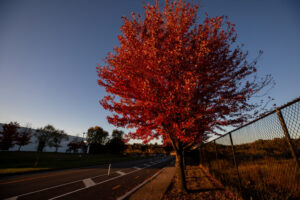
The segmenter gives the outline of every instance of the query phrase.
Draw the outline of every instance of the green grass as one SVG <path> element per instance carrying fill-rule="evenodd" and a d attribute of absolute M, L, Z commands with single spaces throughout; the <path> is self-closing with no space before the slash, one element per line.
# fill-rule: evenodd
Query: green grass
<path fill-rule="evenodd" d="M 58 169 L 79 167 L 90 166 L 116 162 L 130 160 L 139 159 L 136 157 L 112 154 L 91 155 L 81 154 L 83 155 L 77 154 L 57 153 L 49 152 L 44 152 L 37 154 L 37 152 L 0 152 L 0 174 L 8 174 L 21 172 L 42 170 L 49 169 Z M 38 155 L 39 157 L 37 165 L 35 165 Z"/>

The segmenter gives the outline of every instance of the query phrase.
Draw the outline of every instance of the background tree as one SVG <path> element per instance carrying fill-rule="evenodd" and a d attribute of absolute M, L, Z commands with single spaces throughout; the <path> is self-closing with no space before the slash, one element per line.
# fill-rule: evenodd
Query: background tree
<path fill-rule="evenodd" d="M 121 45 L 114 48 L 114 53 L 109 53 L 105 60 L 105 65 L 98 66 L 99 85 L 105 87 L 108 94 L 100 101 L 103 107 L 111 111 L 113 115 L 107 117 L 108 122 L 118 127 L 135 128 L 135 132 L 130 133 L 129 137 L 135 139 L 142 139 L 145 143 L 155 138 L 162 137 L 165 143 L 170 142 L 176 154 L 176 167 L 177 187 L 180 192 L 186 191 L 185 184 L 185 175 L 183 169 L 183 150 L 194 143 L 198 143 L 207 139 L 209 133 L 217 133 L 218 129 L 223 131 L 225 126 L 236 126 L 246 121 L 261 109 L 262 104 L 252 98 L 259 92 L 264 95 L 262 89 L 272 81 L 271 77 L 267 76 L 259 80 L 256 75 L 256 59 L 252 62 L 247 62 L 247 53 L 242 50 L 240 46 L 235 43 L 237 37 L 233 24 L 223 17 L 210 18 L 207 14 L 201 23 L 197 15 L 199 5 L 193 5 L 182 0 L 171 2 L 166 0 L 164 8 L 160 9 L 158 1 L 153 5 L 144 6 L 145 12 L 144 19 L 133 13 L 131 20 L 123 16 L 124 22 L 121 28 L 122 35 L 118 36 Z"/>
<path fill-rule="evenodd" d="M 80 141 L 80 144 L 79 145 L 82 152 L 82 153 L 86 153 L 84 154 L 88 153 L 87 150 L 88 150 L 88 146 L 86 142 L 87 141 Z"/>
<path fill-rule="evenodd" d="M 125 147 L 125 143 L 123 139 L 124 132 L 120 130 L 115 129 L 115 131 L 114 129 L 112 133 L 112 137 L 109 141 L 108 144 L 108 149 L 110 152 L 117 153 L 122 153 L 124 151 Z"/>
<path fill-rule="evenodd" d="M 32 130 L 30 126 L 28 124 L 27 126 L 21 129 L 18 134 L 16 138 L 16 144 L 19 146 L 18 151 L 20 151 L 22 146 L 24 146 L 30 143 L 30 141 L 32 134 Z"/>
<path fill-rule="evenodd" d="M 171 144 L 166 144 L 163 148 L 166 154 L 169 155 L 173 149 Z"/>
<path fill-rule="evenodd" d="M 105 146 L 108 141 L 108 132 L 104 130 L 100 127 L 99 126 L 95 126 L 88 129 L 87 134 L 87 141 L 90 146 L 90 148 L 89 152 L 92 153 L 100 153 L 106 151 Z"/>
<path fill-rule="evenodd" d="M 70 142 L 68 144 L 68 148 L 67 152 L 79 153 L 78 152 L 79 148 L 80 150 L 80 145 L 81 141 L 79 141 L 79 140 L 75 138 L 76 139 L 74 139 Z"/>
<path fill-rule="evenodd" d="M 18 133 L 19 124 L 16 122 L 11 122 L 8 124 L 4 124 L 2 128 L 3 129 L 1 133 L 0 131 L 0 149 L 3 150 L 8 150 L 15 145 L 15 141 L 17 137 Z"/>
<path fill-rule="evenodd" d="M 75 137 L 72 141 L 68 143 L 68 150 L 66 151 L 72 151 L 74 153 L 78 153 L 78 151 L 80 148 L 82 152 L 85 153 L 87 152 L 87 146 L 86 142 L 80 139 L 79 136 L 77 137 Z"/>
<path fill-rule="evenodd" d="M 114 129 L 112 132 L 112 138 L 123 139 L 124 132 L 121 130 Z"/>
<path fill-rule="evenodd" d="M 72 141 L 68 143 L 68 148 L 67 152 L 70 152 L 77 153 L 79 148 L 80 148 L 80 146 L 78 142 L 76 142 Z"/>
<path fill-rule="evenodd" d="M 61 145 L 60 145 L 63 139 L 64 140 L 68 140 L 69 138 L 67 134 L 65 134 L 63 130 L 58 130 L 54 129 L 56 130 L 52 132 L 51 131 L 49 141 L 48 143 L 50 147 L 55 147 L 55 152 L 57 152 L 59 147 L 61 147 Z"/>
<path fill-rule="evenodd" d="M 57 130 L 51 125 L 47 125 L 44 127 L 36 130 L 38 131 L 34 134 L 37 139 L 38 144 L 37 151 L 39 152 L 43 152 L 44 148 L 49 144 L 52 134 Z"/>

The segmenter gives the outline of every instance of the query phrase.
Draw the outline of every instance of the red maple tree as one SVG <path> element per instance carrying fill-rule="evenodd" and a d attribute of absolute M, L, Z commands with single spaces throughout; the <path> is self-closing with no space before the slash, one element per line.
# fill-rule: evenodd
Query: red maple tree
<path fill-rule="evenodd" d="M 97 66 L 99 79 L 98 84 L 104 87 L 109 95 L 105 96 L 100 102 L 103 107 L 111 111 L 114 115 L 106 117 L 110 123 L 119 127 L 136 128 L 135 132 L 129 133 L 129 137 L 135 139 L 141 139 L 145 142 L 161 137 L 165 142 L 170 141 L 176 153 L 176 166 L 177 186 L 179 191 L 186 191 L 185 184 L 185 177 L 183 169 L 183 153 L 186 146 L 206 140 L 209 133 L 216 133 L 216 130 L 226 126 L 239 124 L 247 120 L 250 111 L 258 108 L 259 104 L 249 102 L 249 99 L 270 82 L 271 78 L 267 76 L 258 82 L 256 78 L 256 60 L 250 63 L 246 62 L 247 52 L 243 52 L 240 46 L 235 45 L 236 37 L 234 26 L 224 17 L 217 17 L 211 18 L 206 15 L 202 23 L 198 22 L 197 12 L 199 6 L 188 3 L 183 0 L 171 2 L 165 0 L 165 6 L 161 9 L 157 0 L 154 5 L 144 5 L 145 13 L 144 19 L 139 15 L 132 14 L 131 20 L 123 16 L 124 22 L 121 28 L 122 34 L 118 36 L 120 46 L 114 48 L 114 52 L 109 54 L 104 60 L 105 64 Z"/>

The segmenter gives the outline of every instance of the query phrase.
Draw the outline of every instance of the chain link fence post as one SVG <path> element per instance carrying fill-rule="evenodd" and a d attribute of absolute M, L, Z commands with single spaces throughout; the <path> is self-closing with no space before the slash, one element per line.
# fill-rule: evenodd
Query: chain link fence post
<path fill-rule="evenodd" d="M 214 139 L 215 150 L 216 158 L 216 162 L 218 159 L 218 154 L 216 142 Z"/>
<path fill-rule="evenodd" d="M 219 159 L 218 153 L 216 140 L 214 140 L 215 152 L 216 159 L 215 162 L 217 166 L 217 169 L 220 170 L 221 168 L 220 164 Z"/>
<path fill-rule="evenodd" d="M 203 161 L 202 152 L 202 144 L 201 144 L 198 151 L 199 155 L 199 162 L 200 164 L 198 165 L 203 165 Z"/>
<path fill-rule="evenodd" d="M 238 169 L 238 164 L 237 166 L 235 151 L 234 147 L 231 133 L 229 133 L 230 140 L 232 149 L 233 159 L 236 170 L 236 172 L 238 177 L 239 185 L 239 189 L 241 192 L 242 187 L 241 186 L 241 181 Z"/>
<path fill-rule="evenodd" d="M 293 157 L 295 161 L 296 165 L 299 171 L 300 169 L 300 165 L 295 152 L 295 148 L 290 137 L 290 135 L 287 128 L 286 124 L 284 120 L 280 109 L 276 109 L 276 112 L 278 117 L 280 121 L 281 126 L 285 136 L 286 140 L 288 144 Z"/>

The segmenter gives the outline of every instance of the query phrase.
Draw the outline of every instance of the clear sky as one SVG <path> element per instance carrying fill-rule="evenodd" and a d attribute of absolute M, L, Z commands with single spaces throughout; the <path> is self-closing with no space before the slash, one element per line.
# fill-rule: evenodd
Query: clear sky
<path fill-rule="evenodd" d="M 115 128 L 107 123 L 106 117 L 109 113 L 100 106 L 99 101 L 105 94 L 105 90 L 97 85 L 96 63 L 102 64 L 102 60 L 113 47 L 119 44 L 117 39 L 122 23 L 121 16 L 130 16 L 131 11 L 138 13 L 143 13 L 142 0 L 10 0 L 0 0 L 0 123 L 6 123 L 12 121 L 17 121 L 24 125 L 29 122 L 34 129 L 50 124 L 72 135 L 81 134 L 91 126 L 98 125 L 110 132 Z M 245 44 L 245 49 L 249 51 L 251 58 L 255 57 L 260 49 L 265 52 L 258 62 L 258 69 L 261 74 L 271 74 L 276 82 L 276 86 L 269 94 L 274 97 L 277 105 L 283 104 L 299 96 L 300 90 L 300 0 L 201 0 L 201 13 L 207 12 L 211 16 L 227 15 L 232 23 L 235 23 L 238 35 L 238 42 Z"/>

